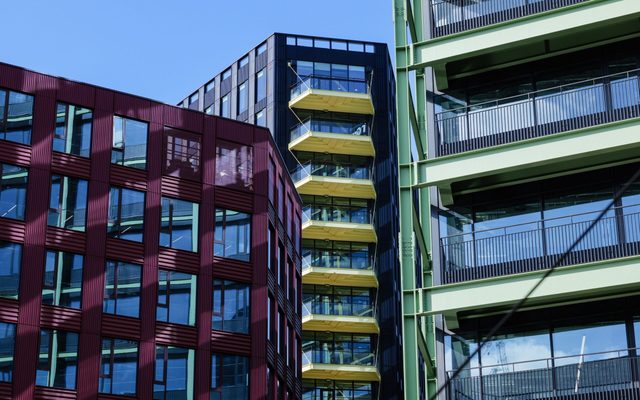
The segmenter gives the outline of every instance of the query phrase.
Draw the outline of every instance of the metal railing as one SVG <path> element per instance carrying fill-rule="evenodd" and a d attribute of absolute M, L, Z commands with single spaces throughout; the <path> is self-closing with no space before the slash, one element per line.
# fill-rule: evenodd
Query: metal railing
<path fill-rule="evenodd" d="M 638 380 L 638 358 L 634 350 L 625 350 L 543 359 L 486 367 L 477 367 L 463 371 L 464 376 L 459 376 L 452 380 L 449 392 L 449 400 L 520 400 L 543 399 L 605 400 L 622 399 L 635 400 L 640 399 L 640 386 Z"/>
<path fill-rule="evenodd" d="M 313 221 L 338 222 L 368 224 L 373 224 L 373 219 L 372 212 L 370 209 L 356 206 L 346 206 L 326 205 L 328 206 L 307 204 L 303 206 L 302 215 L 302 223 Z"/>
<path fill-rule="evenodd" d="M 597 212 L 586 213 L 491 229 L 448 236 L 440 239 L 440 246 L 443 263 L 442 280 L 444 284 L 540 270 L 550 268 L 590 225 L 597 216 Z M 562 266 L 592 262 L 636 255 L 640 255 L 640 213 L 632 211 L 632 207 L 637 210 L 639 206 L 629 206 L 624 208 L 615 208 L 605 215 L 562 262 Z"/>
<path fill-rule="evenodd" d="M 373 260 L 369 255 L 363 256 L 354 256 L 348 251 L 324 250 L 313 250 L 305 252 L 303 248 L 302 269 L 313 267 L 332 268 L 354 269 L 363 270 L 372 270 Z"/>
<path fill-rule="evenodd" d="M 481 0 L 477 1 L 461 0 L 431 0 L 430 5 L 432 21 L 432 37 L 439 37 L 511 20 L 526 16 L 581 3 L 588 0 Z"/>
<path fill-rule="evenodd" d="M 290 140 L 292 141 L 301 136 L 309 132 L 319 132 L 337 134 L 341 134 L 359 136 L 370 136 L 369 125 L 365 122 L 352 122 L 329 120 L 325 120 L 309 118 L 307 119 L 290 130 Z"/>
<path fill-rule="evenodd" d="M 307 76 L 308 77 L 303 77 L 294 84 L 290 91 L 290 99 L 293 99 L 297 97 L 308 90 L 314 89 L 334 91 L 356 93 L 370 93 L 370 85 L 364 80 L 358 80 L 334 78 L 327 77 Z"/>
<path fill-rule="evenodd" d="M 436 114 L 437 144 L 437 155 L 441 156 L 494 146 L 617 121 L 640 117 L 640 70 L 636 69 L 619 74 L 605 76 L 483 103 L 444 111 Z"/>
<path fill-rule="evenodd" d="M 308 162 L 303 164 L 298 164 L 290 173 L 294 183 L 311 176 L 331 177 L 338 178 L 361 179 L 371 179 L 372 175 L 372 169 L 370 166 L 364 167 L 365 166 L 342 165 L 322 163 L 312 162 Z"/>
<path fill-rule="evenodd" d="M 365 352 L 342 350 L 307 350 L 303 352 L 303 365 L 307 365 L 311 363 L 328 364 L 348 365 L 371 366 L 375 365 L 376 358 L 374 352 Z"/>
<path fill-rule="evenodd" d="M 364 317 L 374 317 L 374 306 L 371 301 L 367 302 L 341 301 L 337 299 L 332 299 L 326 298 L 324 299 L 306 299 L 303 303 L 303 316 L 314 314 L 321 315 L 347 316 Z"/>

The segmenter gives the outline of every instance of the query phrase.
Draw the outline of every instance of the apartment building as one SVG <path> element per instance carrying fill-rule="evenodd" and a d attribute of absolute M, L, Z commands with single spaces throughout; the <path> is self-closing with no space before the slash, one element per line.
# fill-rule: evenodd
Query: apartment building
<path fill-rule="evenodd" d="M 629 0 L 557 0 L 414 1 L 394 1 L 397 54 L 400 177 L 405 395 L 407 399 L 431 397 L 484 341 L 488 342 L 441 394 L 440 399 L 640 399 L 637 347 L 640 343 L 640 223 L 640 182 L 628 182 L 640 168 L 640 2 Z M 486 338 L 493 326 L 556 264 L 556 269 L 496 334 Z"/>

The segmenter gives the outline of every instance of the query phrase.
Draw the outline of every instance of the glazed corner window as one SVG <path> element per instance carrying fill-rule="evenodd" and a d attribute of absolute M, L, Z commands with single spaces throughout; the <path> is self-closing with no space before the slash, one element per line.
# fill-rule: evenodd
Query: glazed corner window
<path fill-rule="evenodd" d="M 248 82 L 246 81 L 244 82 L 238 86 L 238 114 L 240 114 L 248 110 L 249 95 L 248 86 Z"/>
<path fill-rule="evenodd" d="M 258 102 L 266 97 L 267 93 L 266 94 L 267 86 L 267 80 L 266 69 L 261 69 L 256 75 L 256 102 Z"/>
<path fill-rule="evenodd" d="M 0 184 L 0 217 L 23 220 L 25 212 L 26 195 L 28 176 L 28 170 L 24 168 L 8 164 L 0 164 L 2 174 Z"/>
<path fill-rule="evenodd" d="M 196 312 L 196 277 L 195 275 L 171 271 L 159 270 L 158 296 L 157 307 L 157 321 L 195 326 Z"/>
<path fill-rule="evenodd" d="M 137 369 L 138 359 L 138 343 L 134 341 L 120 339 L 102 338 L 101 361 L 98 392 L 102 393 L 117 395 L 135 396 L 136 392 Z"/>
<path fill-rule="evenodd" d="M 146 166 L 147 141 L 148 133 L 148 124 L 140 121 L 114 116 L 112 151 L 111 163 L 144 170 Z"/>
<path fill-rule="evenodd" d="M 129 240 L 133 241 L 142 242 L 144 226 L 145 193 L 140 191 L 116 187 L 112 187 L 110 191 L 107 232 L 110 237 Z"/>
<path fill-rule="evenodd" d="M 225 400 L 229 399 L 240 400 L 244 400 L 248 399 L 249 363 L 249 358 L 237 355 L 219 354 L 213 354 L 211 364 L 211 389 L 210 400 Z"/>
<path fill-rule="evenodd" d="M 220 109 L 220 116 L 227 118 L 230 118 L 231 113 L 230 108 L 230 94 L 227 94 L 221 98 Z"/>
<path fill-rule="evenodd" d="M 258 126 L 265 127 L 267 126 L 266 113 L 266 109 L 264 109 L 256 113 L 255 120 L 255 124 Z"/>
<path fill-rule="evenodd" d="M 250 305 L 250 290 L 249 285 L 226 280 L 221 280 L 215 279 L 213 285 L 213 300 L 212 329 L 222 331 L 249 334 Z"/>
<path fill-rule="evenodd" d="M 46 329 L 41 329 L 40 336 L 38 364 L 36 374 L 36 385 L 64 389 L 74 390 L 76 387 L 76 381 L 78 357 L 78 335 L 77 333 Z"/>
<path fill-rule="evenodd" d="M 157 345 L 156 350 L 154 382 L 153 397 L 154 400 L 170 400 L 174 399 L 193 400 L 194 396 L 193 390 L 194 384 L 194 369 L 195 351 L 191 349 L 167 346 Z"/>
<path fill-rule="evenodd" d="M 10 323 L 0 322 L 0 382 L 11 382 L 12 380 L 13 360 L 16 326 Z"/>
<path fill-rule="evenodd" d="M 219 186 L 235 187 L 252 190 L 252 177 L 252 149 L 250 146 L 228 142 L 218 141 L 216 149 L 215 184 Z"/>
<path fill-rule="evenodd" d="M 219 208 L 216 211 L 216 215 L 214 235 L 214 255 L 220 257 L 228 258 L 248 262 L 250 261 L 251 239 L 251 214 Z"/>
<path fill-rule="evenodd" d="M 33 118 L 33 108 L 34 100 L 33 96 L 21 93 L 10 91 L 0 90 L 0 139 L 25 144 L 31 144 L 31 138 Z"/>
<path fill-rule="evenodd" d="M 164 169 L 164 174 L 188 179 L 199 180 L 200 176 L 200 157 L 201 151 L 200 136 L 191 133 L 169 128 L 165 128 L 164 137 L 164 152 L 165 156 Z"/>
<path fill-rule="evenodd" d="M 162 197 L 162 208 L 160 236 L 160 245 L 166 247 L 194 252 L 198 251 L 198 215 L 199 205 L 196 203 L 172 198 Z"/>
<path fill-rule="evenodd" d="M 19 282 L 21 263 L 22 246 L 19 244 L 0 241 L 0 297 L 17 299 L 19 290 Z"/>
<path fill-rule="evenodd" d="M 78 106 L 62 103 L 57 103 L 56 124 L 53 142 L 53 150 L 59 152 L 85 157 L 90 157 L 92 125 L 92 110 Z"/>
<path fill-rule="evenodd" d="M 103 313 L 112 314 L 122 316 L 138 318 L 139 316 L 141 277 L 142 267 L 139 265 L 116 261 L 107 261 L 106 266 L 105 288 L 103 306 Z"/>
<path fill-rule="evenodd" d="M 57 175 L 52 175 L 51 182 L 50 203 L 48 217 L 48 225 L 68 229 L 81 231 L 85 230 L 87 202 L 87 190 L 88 182 L 82 179 Z"/>
<path fill-rule="evenodd" d="M 45 304 L 80 309 L 81 305 L 82 293 L 83 256 L 78 254 L 69 253 L 58 251 L 46 251 L 46 257 L 44 279 L 42 294 L 42 303 Z"/>

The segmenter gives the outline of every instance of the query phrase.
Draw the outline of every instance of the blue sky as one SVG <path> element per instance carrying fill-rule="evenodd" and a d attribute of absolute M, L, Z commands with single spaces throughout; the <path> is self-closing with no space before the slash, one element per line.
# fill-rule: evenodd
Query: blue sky
<path fill-rule="evenodd" d="M 279 32 L 338 37 L 385 42 L 391 46 L 393 39 L 392 8 L 391 0 L 162 0 L 28 0 L 10 1 L 2 1 L 2 28 L 5 38 L 0 45 L 0 61 L 51 74 L 145 96 L 172 104 L 176 102 L 272 33 Z"/>

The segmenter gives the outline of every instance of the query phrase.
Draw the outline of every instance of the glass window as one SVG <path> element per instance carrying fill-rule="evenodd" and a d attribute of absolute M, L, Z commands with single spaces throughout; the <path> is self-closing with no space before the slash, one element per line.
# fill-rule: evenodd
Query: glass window
<path fill-rule="evenodd" d="M 330 42 L 329 40 L 319 39 L 315 39 L 315 43 L 314 44 L 316 48 L 320 48 L 329 49 L 330 47 Z"/>
<path fill-rule="evenodd" d="M 274 244 L 275 242 L 274 238 L 275 238 L 274 234 L 275 235 L 273 227 L 269 223 L 267 242 L 267 248 L 268 252 L 267 257 L 267 264 L 268 270 L 271 270 L 273 265 Z"/>
<path fill-rule="evenodd" d="M 263 53 L 267 50 L 267 42 L 265 42 L 258 47 L 256 51 L 256 54 L 259 55 Z"/>
<path fill-rule="evenodd" d="M 250 302 L 250 289 L 249 285 L 226 280 L 221 280 L 215 279 L 213 285 L 213 302 L 212 329 L 230 332 L 242 333 L 249 334 Z"/>
<path fill-rule="evenodd" d="M 251 241 L 251 214 L 225 209 L 216 209 L 216 215 L 214 241 L 214 255 L 220 257 L 229 258 L 248 262 L 250 261 Z"/>
<path fill-rule="evenodd" d="M 295 46 L 296 44 L 296 37 L 288 36 L 286 39 L 286 44 L 289 45 Z"/>
<path fill-rule="evenodd" d="M 83 257 L 82 255 L 51 250 L 46 252 L 46 258 L 42 296 L 42 303 L 45 304 L 80 309 L 82 296 Z"/>
<path fill-rule="evenodd" d="M 243 356 L 222 354 L 212 354 L 211 369 L 212 373 L 211 378 L 211 389 L 210 400 L 237 400 L 248 399 L 249 359 Z"/>
<path fill-rule="evenodd" d="M 248 82 L 246 81 L 239 85 L 238 90 L 238 114 L 240 114 L 248 110 L 249 95 L 248 86 Z"/>
<path fill-rule="evenodd" d="M 193 400 L 194 396 L 193 390 L 194 380 L 194 368 L 195 350 L 168 346 L 156 345 L 156 352 L 153 400 Z"/>
<path fill-rule="evenodd" d="M 48 218 L 48 225 L 68 229 L 81 231 L 85 230 L 87 202 L 87 190 L 88 182 L 82 179 L 57 175 L 52 175 L 51 182 L 50 204 Z"/>
<path fill-rule="evenodd" d="M 578 327 L 563 328 L 554 330 L 553 335 L 553 343 L 554 355 L 556 356 L 555 365 L 557 366 L 580 363 L 580 354 L 585 354 L 584 359 L 585 362 L 614 358 L 627 355 L 627 343 L 626 327 L 624 322 L 614 323 L 609 322 Z M 582 346 L 584 342 L 584 352 Z"/>
<path fill-rule="evenodd" d="M 142 268 L 140 265 L 116 261 L 107 261 L 106 265 L 105 282 L 105 289 L 103 305 L 103 313 L 111 314 L 136 318 L 139 317 L 140 297 Z"/>
<path fill-rule="evenodd" d="M 547 366 L 547 359 L 551 357 L 551 349 L 550 336 L 548 331 L 541 331 L 539 332 L 529 332 L 522 334 L 510 334 L 496 335 L 484 345 L 481 351 L 481 358 L 483 367 L 482 372 L 483 375 L 490 375 L 509 372 L 538 369 L 545 369 Z"/>
<path fill-rule="evenodd" d="M 230 106 L 230 94 L 227 94 L 221 98 L 220 109 L 220 116 L 227 118 L 230 118 L 231 113 Z"/>
<path fill-rule="evenodd" d="M 297 44 L 298 46 L 313 47 L 313 39 L 301 37 L 298 37 L 297 40 Z"/>
<path fill-rule="evenodd" d="M 179 177 L 197 180 L 200 178 L 200 153 L 201 149 L 200 140 L 200 136 L 191 133 L 170 128 L 165 128 L 165 135 L 164 139 L 165 153 L 164 174 Z"/>
<path fill-rule="evenodd" d="M 92 110 L 78 106 L 62 103 L 57 104 L 56 124 L 53 142 L 53 150 L 84 157 L 89 157 L 91 144 L 92 122 Z"/>
<path fill-rule="evenodd" d="M 0 382 L 12 382 L 13 359 L 15 342 L 15 336 L 16 326 L 10 323 L 0 322 Z"/>
<path fill-rule="evenodd" d="M 99 392 L 109 394 L 120 395 L 135 396 L 136 392 L 137 371 L 138 359 L 138 343 L 131 340 L 102 338 L 101 363 L 99 381 Z"/>
<path fill-rule="evenodd" d="M 268 295 L 267 312 L 267 340 L 269 341 L 273 341 L 273 319 L 274 301 L 273 297 L 270 295 Z"/>
<path fill-rule="evenodd" d="M 76 386 L 76 380 L 78 356 L 78 334 L 73 332 L 68 332 L 57 330 L 41 329 L 40 334 L 39 353 L 37 370 L 36 375 L 36 385 L 65 389 L 75 390 Z"/>
<path fill-rule="evenodd" d="M 172 271 L 159 270 L 158 296 L 157 307 L 157 321 L 166 322 L 195 326 L 196 314 L 196 275 L 189 274 Z"/>
<path fill-rule="evenodd" d="M 19 244 L 0 241 L 0 297 L 17 299 L 19 291 L 19 282 L 21 262 L 21 258 L 22 246 Z"/>
<path fill-rule="evenodd" d="M 206 84 L 205 89 L 205 93 L 208 93 L 215 89 L 215 81 L 213 80 Z"/>
<path fill-rule="evenodd" d="M 129 189 L 116 187 L 112 187 L 110 193 L 107 232 L 110 237 L 129 240 L 133 241 L 142 242 L 143 237 L 144 225 L 145 193 L 140 191 Z"/>
<path fill-rule="evenodd" d="M 209 115 L 213 115 L 214 113 L 214 106 L 212 105 L 210 106 L 205 109 L 205 113 Z"/>
<path fill-rule="evenodd" d="M 275 185 L 276 175 L 275 177 L 276 171 L 276 167 L 274 162 L 272 158 L 270 156 L 269 160 L 268 171 L 268 195 L 269 199 L 274 206 L 275 204 Z"/>
<path fill-rule="evenodd" d="M 252 160 L 252 147 L 234 143 L 221 141 L 217 141 L 216 148 L 216 167 L 215 184 L 220 186 L 237 187 L 245 189 L 252 190 Z"/>
<path fill-rule="evenodd" d="M 239 60 L 238 64 L 238 68 L 241 68 L 248 65 L 249 59 L 248 55 L 247 57 L 246 55 L 245 57 L 240 60 Z"/>
<path fill-rule="evenodd" d="M 199 96 L 199 92 L 194 92 L 189 98 L 189 105 L 191 105 L 197 102 L 198 102 Z"/>
<path fill-rule="evenodd" d="M 255 119 L 255 123 L 257 126 L 266 127 L 267 127 L 266 111 L 267 110 L 263 109 L 257 113 L 256 114 Z"/>
<path fill-rule="evenodd" d="M 304 78 L 310 76 L 312 76 L 314 72 L 314 64 L 313 62 L 303 61 L 297 61 L 296 66 L 296 71 L 300 78 Z"/>
<path fill-rule="evenodd" d="M 445 335 L 445 370 L 450 371 L 457 370 L 468 357 L 475 352 L 478 346 L 475 340 L 461 337 L 462 336 L 453 336 Z M 479 374 L 479 364 L 478 355 L 476 354 L 463 370 L 460 375 L 461 377 L 478 376 Z"/>
<path fill-rule="evenodd" d="M 231 68 L 230 68 L 226 70 L 222 73 L 222 75 L 221 79 L 224 80 L 225 80 L 231 77 L 232 71 L 231 73 Z"/>
<path fill-rule="evenodd" d="M 364 52 L 364 45 L 363 43 L 349 42 L 348 43 L 348 50 L 351 51 Z"/>
<path fill-rule="evenodd" d="M 148 123 L 117 116 L 114 116 L 113 140 L 112 145 L 112 163 L 140 169 L 146 169 L 147 137 L 148 137 Z"/>
<path fill-rule="evenodd" d="M 160 239 L 160 245 L 166 247 L 194 252 L 198 252 L 198 215 L 199 205 L 192 202 L 170 198 L 162 197 L 162 209 Z"/>
<path fill-rule="evenodd" d="M 366 44 L 365 47 L 365 52 L 370 53 L 375 53 L 375 49 L 374 45 L 370 44 Z"/>
<path fill-rule="evenodd" d="M 24 168 L 8 164 L 1 164 L 2 174 L 0 185 L 0 217 L 24 220 L 26 201 L 26 196 L 28 177 L 28 170 Z"/>
<path fill-rule="evenodd" d="M 33 108 L 34 100 L 33 96 L 17 92 L 0 90 L 0 139 L 11 141 L 24 144 L 31 144 L 31 137 L 33 118 Z"/>
<path fill-rule="evenodd" d="M 264 99 L 267 95 L 267 79 L 266 68 L 259 71 L 256 75 L 256 103 Z"/>
<path fill-rule="evenodd" d="M 284 198 L 286 194 L 285 191 L 284 180 L 280 177 L 278 184 L 279 182 L 278 191 L 278 215 L 281 220 L 284 220 L 285 217 L 284 212 Z"/>
<path fill-rule="evenodd" d="M 332 49 L 337 50 L 347 50 L 347 43 L 344 41 L 339 41 L 333 40 L 332 43 Z"/>

